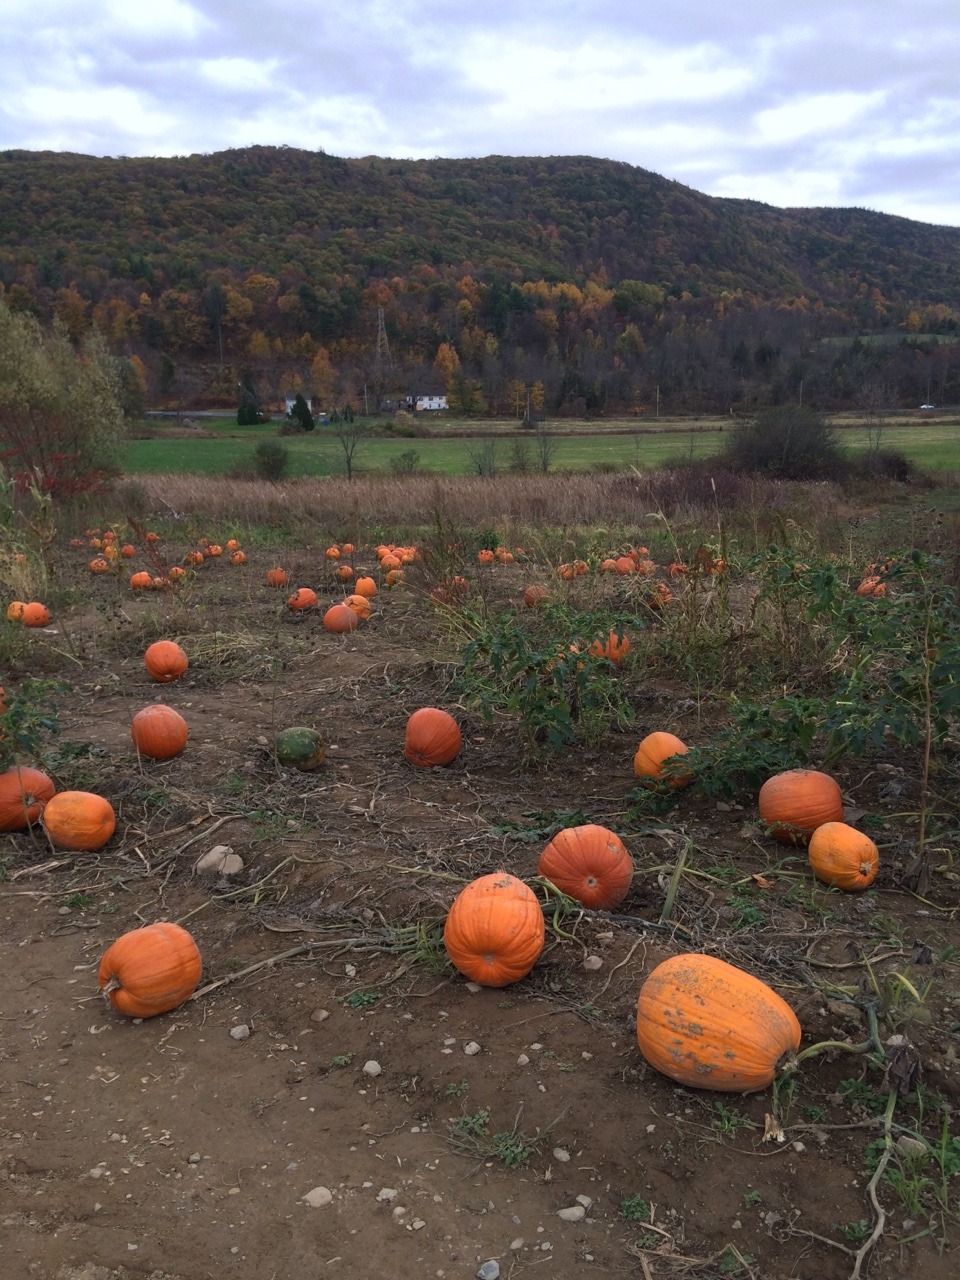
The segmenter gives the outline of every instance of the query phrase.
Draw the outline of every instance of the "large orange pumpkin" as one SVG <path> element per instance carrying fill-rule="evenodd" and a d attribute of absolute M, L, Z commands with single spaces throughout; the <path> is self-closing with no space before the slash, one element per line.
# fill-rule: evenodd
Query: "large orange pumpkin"
<path fill-rule="evenodd" d="M 130 587 L 135 590 L 147 590 L 151 588 L 153 580 L 151 575 L 146 571 L 138 571 L 131 575 L 129 582 Z"/>
<path fill-rule="evenodd" d="M 444 929 L 444 944 L 451 961 L 461 973 L 483 986 L 502 987 L 528 975 L 543 950 L 545 935 L 544 917 L 536 895 L 524 882 L 504 871 L 480 877 L 469 884 L 458 894 L 448 913 Z"/>
<path fill-rule="evenodd" d="M 267 585 L 274 588 L 281 588 L 287 585 L 289 580 L 287 572 L 281 567 L 278 566 L 268 569 L 265 576 Z"/>
<path fill-rule="evenodd" d="M 689 749 L 683 741 L 673 734 L 663 731 L 655 731 L 643 739 L 639 745 L 634 758 L 634 773 L 646 785 L 652 785 L 663 777 L 669 782 L 669 786 L 676 789 L 686 786 L 692 779 L 692 774 L 677 770 L 675 762 L 665 774 L 666 762 L 687 753 Z"/>
<path fill-rule="evenodd" d="M 844 822 L 832 821 L 821 825 L 812 834 L 808 848 L 808 859 L 817 878 L 827 884 L 845 891 L 858 891 L 868 888 L 876 878 L 879 867 L 879 854 L 876 844 L 865 834 Z"/>
<path fill-rule="evenodd" d="M 150 645 L 145 652 L 144 661 L 147 672 L 154 681 L 162 683 L 172 682 L 180 678 L 188 669 L 189 661 L 185 652 L 175 641 L 161 640 Z"/>
<path fill-rule="evenodd" d="M 440 708 L 424 707 L 413 713 L 408 720 L 405 732 L 404 755 L 409 763 L 419 766 L 444 766 L 450 764 L 459 753 L 462 743 L 461 731 L 454 717 Z"/>
<path fill-rule="evenodd" d="M 158 760 L 167 760 L 179 754 L 185 748 L 189 734 L 187 723 L 175 709 L 163 704 L 152 704 L 143 708 L 134 715 L 131 725 L 131 737 L 139 755 Z"/>
<path fill-rule="evenodd" d="M 342 634 L 351 632 L 357 627 L 359 619 L 357 613 L 345 604 L 340 603 L 331 606 L 325 611 L 322 622 L 324 629 L 335 634 Z"/>
<path fill-rule="evenodd" d="M 355 593 L 370 598 L 376 597 L 378 591 L 377 584 L 373 578 L 366 576 L 362 576 L 357 579 L 355 585 Z"/>
<path fill-rule="evenodd" d="M 38 820 L 44 807 L 54 795 L 56 788 L 51 779 L 40 770 L 30 766 L 15 766 L 0 772 L 0 831 L 7 832 L 22 830 Z"/>
<path fill-rule="evenodd" d="M 314 608 L 318 605 L 318 598 L 315 592 L 311 588 L 301 587 L 294 592 L 288 599 L 287 604 L 290 609 L 296 612 L 308 610 Z"/>
<path fill-rule="evenodd" d="M 634 869 L 633 862 L 624 844 L 615 833 L 596 823 L 562 829 L 549 842 L 540 855 L 537 871 L 564 893 L 591 909 L 610 910 L 625 898 L 631 885 Z"/>
<path fill-rule="evenodd" d="M 98 987 L 117 1011 L 131 1017 L 148 1018 L 176 1008 L 191 996 L 199 984 L 202 968 L 200 952 L 193 938 L 185 929 L 171 922 L 160 922 L 124 933 L 107 950 L 101 958 L 98 971 Z"/>
<path fill-rule="evenodd" d="M 346 597 L 343 603 L 349 608 L 354 611 L 360 621 L 366 621 L 371 615 L 372 609 L 370 603 L 369 598 L 359 594 L 354 594 Z"/>
<path fill-rule="evenodd" d="M 42 825 L 52 844 L 60 849 L 91 851 L 99 849 L 108 842 L 115 830 L 116 820 L 112 804 L 102 796 L 87 791 L 64 791 L 56 794 L 46 803 L 41 814 Z"/>
<path fill-rule="evenodd" d="M 639 994 L 637 1012 L 637 1038 L 642 1055 L 657 1070 L 682 1085 L 727 1092 L 753 1092 L 772 1083 L 782 1059 L 798 1049 L 802 1035 L 799 1022 L 787 1003 L 759 979 L 713 956 L 693 953 L 671 957 L 656 967 L 644 983 Z"/>
<path fill-rule="evenodd" d="M 780 773 L 768 779 L 761 787 L 758 800 L 760 817 L 778 842 L 790 844 L 805 844 L 818 827 L 829 822 L 842 822 L 844 817 L 842 795 L 839 785 L 830 775 L 811 769 L 797 769 Z"/>

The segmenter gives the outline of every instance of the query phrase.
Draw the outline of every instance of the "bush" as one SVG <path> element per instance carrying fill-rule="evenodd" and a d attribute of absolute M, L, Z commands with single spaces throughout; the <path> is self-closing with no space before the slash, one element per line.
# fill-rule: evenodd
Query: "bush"
<path fill-rule="evenodd" d="M 743 471 L 763 473 L 774 478 L 792 480 L 814 480 L 839 477 L 848 466 L 833 430 L 817 411 L 799 406 L 786 406 L 761 412 L 755 419 L 737 421 L 722 456 L 726 464 Z"/>
<path fill-rule="evenodd" d="M 289 463 L 289 452 L 284 446 L 272 441 L 263 441 L 257 445 L 254 451 L 254 467 L 258 478 L 274 481 L 278 481 L 283 478 L 287 471 Z"/>
<path fill-rule="evenodd" d="M 408 476 L 416 474 L 420 468 L 420 453 L 414 449 L 409 449 L 401 452 L 389 460 L 390 471 L 396 476 Z"/>

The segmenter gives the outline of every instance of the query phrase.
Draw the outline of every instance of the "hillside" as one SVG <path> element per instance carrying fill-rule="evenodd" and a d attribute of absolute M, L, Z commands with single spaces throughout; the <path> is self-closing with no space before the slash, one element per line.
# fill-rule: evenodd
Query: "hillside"
<path fill-rule="evenodd" d="M 560 387 L 564 371 L 591 382 L 616 370 L 616 343 L 632 325 L 619 363 L 631 378 L 644 352 L 692 321 L 712 323 L 727 313 L 789 307 L 817 313 L 816 329 L 795 339 L 751 322 L 719 341 L 731 354 L 742 340 L 751 360 L 737 375 L 766 375 L 764 346 L 783 353 L 826 334 L 882 330 L 956 332 L 960 301 L 960 231 L 861 210 L 779 209 L 754 202 L 713 198 L 637 167 L 586 157 L 408 161 L 371 158 L 352 160 L 287 148 L 252 148 L 178 158 L 103 158 L 17 151 L 0 152 L 0 276 L 9 302 L 46 318 L 58 313 L 75 332 L 96 321 L 119 352 L 139 355 L 156 381 L 204 361 L 303 378 L 322 346 L 341 381 L 347 365 L 362 366 L 371 351 L 377 306 L 384 306 L 394 359 L 411 367 L 431 369 L 442 343 L 454 347 L 461 372 L 483 379 L 484 360 L 497 359 L 503 375 Z M 584 361 L 583 335 L 592 332 L 592 359 Z M 624 388 L 609 384 L 603 395 L 624 400 Z M 579 385 L 575 399 L 592 400 Z"/>

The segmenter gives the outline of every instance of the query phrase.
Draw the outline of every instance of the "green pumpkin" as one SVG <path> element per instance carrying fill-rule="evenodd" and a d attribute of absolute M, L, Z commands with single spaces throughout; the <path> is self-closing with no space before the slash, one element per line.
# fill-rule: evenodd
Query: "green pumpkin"
<path fill-rule="evenodd" d="M 326 742 L 315 730 L 305 727 L 292 727 L 280 732 L 275 739 L 275 753 L 277 761 L 282 767 L 295 768 L 301 771 L 311 771 L 320 767 L 326 758 L 327 748 Z"/>

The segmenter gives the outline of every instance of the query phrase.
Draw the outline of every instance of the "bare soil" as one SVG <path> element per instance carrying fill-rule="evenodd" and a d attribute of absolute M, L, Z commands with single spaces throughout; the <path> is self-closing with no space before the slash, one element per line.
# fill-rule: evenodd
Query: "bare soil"
<path fill-rule="evenodd" d="M 181 594 L 134 596 L 83 574 L 86 552 L 70 552 L 84 596 L 28 642 L 7 689 L 29 674 L 64 680 L 52 766 L 60 785 L 100 791 L 118 810 L 117 834 L 98 854 L 53 851 L 37 832 L 6 837 L 0 916 L 7 970 L 0 1007 L 0 1274 L 4 1280 L 270 1280 L 471 1278 L 492 1259 L 503 1277 L 847 1277 L 873 1220 L 866 1146 L 882 1136 L 883 1074 L 839 1052 L 804 1063 L 781 1143 L 762 1141 L 770 1093 L 743 1096 L 681 1089 L 644 1064 L 633 1030 L 637 990 L 654 964 L 677 951 L 709 950 L 765 978 L 793 1005 L 805 1042 L 864 1039 L 862 1014 L 825 990 L 897 972 L 928 993 L 920 1009 L 904 1007 L 901 1027 L 923 1062 L 923 1097 L 897 1110 L 897 1125 L 935 1141 L 957 1108 L 960 981 L 947 949 L 958 944 L 955 882 L 938 875 L 926 901 L 899 887 L 915 833 L 916 785 L 910 760 L 854 763 L 839 776 L 853 811 L 873 815 L 884 862 L 877 890 L 856 897 L 817 889 L 802 859 L 764 836 L 753 808 L 686 794 L 667 816 L 629 821 L 635 742 L 654 727 L 701 735 L 685 690 L 656 687 L 631 668 L 636 730 L 526 766 L 510 723 L 486 724 L 453 700 L 450 633 L 415 590 L 380 593 L 372 620 L 345 639 L 325 633 L 316 614 L 295 621 L 261 581 L 272 556 L 253 551 L 244 570 L 208 563 Z M 502 990 L 472 989 L 426 942 L 463 882 L 500 866 L 530 878 L 550 829 L 573 814 L 623 830 L 638 872 L 618 915 L 548 915 L 547 950 L 527 980 Z M 121 1018 L 97 994 L 97 960 L 119 933 L 159 919 L 179 920 L 195 935 L 205 963 L 199 995 L 172 1013 L 142 1022 Z M 957 1274 L 956 1226 L 927 1185 L 911 1209 L 884 1180 L 885 1229 L 862 1274 L 944 1280 Z M 444 705 L 459 715 L 465 747 L 448 769 L 414 769 L 401 755 L 405 718 L 420 705 Z M 130 715 L 150 700 L 177 706 L 191 726 L 187 751 L 169 763 L 138 762 L 129 738 Z M 313 724 L 330 742 L 326 765 L 310 775 L 278 770 L 269 749 L 278 727 Z M 153 685 L 142 666 L 144 645 L 161 634 L 179 639 L 192 659 L 189 674 L 175 685 Z M 230 880 L 197 876 L 195 860 L 218 843 L 231 846 L 245 866 Z M 669 925 L 658 925 L 672 868 L 687 838 L 694 844 Z M 324 582 L 319 553 L 299 553 L 291 585 Z M 517 601 L 525 579 L 517 565 L 499 579 L 505 606 Z"/>

